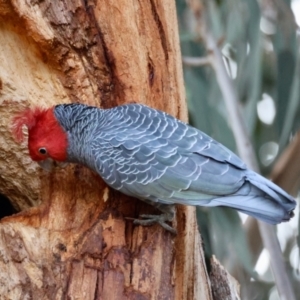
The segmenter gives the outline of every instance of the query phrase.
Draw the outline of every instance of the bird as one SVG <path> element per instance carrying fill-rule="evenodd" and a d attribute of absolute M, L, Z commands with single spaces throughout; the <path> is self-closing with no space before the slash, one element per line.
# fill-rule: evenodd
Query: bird
<path fill-rule="evenodd" d="M 270 224 L 277 224 L 291 219 L 296 205 L 295 199 L 274 183 L 248 168 L 242 160 L 230 150 L 199 130 L 162 111 L 140 104 L 127 104 L 107 109 L 103 109 L 78 103 L 61 104 L 45 109 L 39 107 L 24 109 L 13 118 L 13 134 L 20 143 L 23 139 L 23 125 L 28 128 L 28 147 L 30 158 L 45 167 L 54 161 L 60 163 L 76 163 L 86 166 L 101 176 L 108 186 L 125 194 L 139 199 L 154 206 L 163 213 L 159 215 L 143 215 L 134 220 L 135 224 L 146 225 L 159 224 L 168 231 L 176 232 L 168 223 L 175 217 L 175 204 L 210 207 L 226 206 Z"/>

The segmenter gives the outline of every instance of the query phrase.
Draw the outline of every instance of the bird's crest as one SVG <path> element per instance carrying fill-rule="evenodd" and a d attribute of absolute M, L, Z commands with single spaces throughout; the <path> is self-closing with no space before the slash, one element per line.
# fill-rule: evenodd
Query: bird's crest
<path fill-rule="evenodd" d="M 28 130 L 32 129 L 37 123 L 40 119 L 44 117 L 47 111 L 46 109 L 38 108 L 39 107 L 31 109 L 27 109 L 21 112 L 13 118 L 12 128 L 12 132 L 14 137 L 18 142 L 22 142 L 24 139 L 24 135 L 22 129 L 24 125 L 28 128 Z"/>

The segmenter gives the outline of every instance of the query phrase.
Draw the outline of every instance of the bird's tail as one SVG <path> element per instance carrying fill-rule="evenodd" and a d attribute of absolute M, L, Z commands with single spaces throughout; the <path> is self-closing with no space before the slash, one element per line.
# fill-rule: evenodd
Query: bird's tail
<path fill-rule="evenodd" d="M 234 194 L 227 197 L 222 197 L 212 200 L 209 206 L 229 206 L 263 221 L 272 224 L 277 224 L 281 222 L 290 220 L 294 215 L 293 211 L 296 205 L 296 202 L 294 198 L 288 194 L 278 186 L 267 179 L 252 171 L 246 173 L 246 183 Z"/>

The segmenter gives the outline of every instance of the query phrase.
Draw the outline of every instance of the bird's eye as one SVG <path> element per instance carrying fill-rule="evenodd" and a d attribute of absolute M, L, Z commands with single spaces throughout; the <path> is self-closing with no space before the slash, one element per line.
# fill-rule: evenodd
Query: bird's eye
<path fill-rule="evenodd" d="M 38 150 L 40 154 L 44 155 L 48 153 L 47 152 L 46 148 L 42 147 L 43 148 L 39 148 L 39 150 Z"/>

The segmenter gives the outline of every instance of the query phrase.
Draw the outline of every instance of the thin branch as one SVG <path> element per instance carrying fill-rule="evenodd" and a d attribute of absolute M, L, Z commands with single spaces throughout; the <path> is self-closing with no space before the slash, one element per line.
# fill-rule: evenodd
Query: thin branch
<path fill-rule="evenodd" d="M 284 189 L 292 195 L 296 196 L 298 192 L 298 188 L 300 185 L 300 155 L 299 151 L 300 147 L 300 132 L 299 130 L 288 146 L 277 160 L 276 164 L 275 164 L 270 176 L 274 182 Z"/>
<path fill-rule="evenodd" d="M 205 36 L 208 50 L 211 54 L 212 65 L 215 71 L 218 83 L 222 92 L 236 142 L 239 153 L 241 157 L 251 169 L 259 172 L 258 164 L 256 158 L 241 112 L 237 94 L 232 81 L 226 72 L 222 57 L 222 53 L 218 47 L 216 42 L 210 32 L 206 29 Z M 259 227 L 265 248 L 268 250 L 271 260 L 271 267 L 279 293 L 283 299 L 296 300 L 295 296 L 287 274 L 282 254 L 274 226 L 269 225 L 259 221 Z"/>
<path fill-rule="evenodd" d="M 183 64 L 187 66 L 198 67 L 199 67 L 211 64 L 210 57 L 211 56 L 201 57 L 191 57 L 183 56 L 182 59 Z"/>
<path fill-rule="evenodd" d="M 254 170 L 258 172 L 259 168 L 252 145 L 247 133 L 246 127 L 240 110 L 240 105 L 237 94 L 232 82 L 227 73 L 223 60 L 222 53 L 218 47 L 216 42 L 210 33 L 206 31 L 206 40 L 207 48 L 211 55 L 212 66 L 215 71 L 216 75 L 225 103 L 228 112 L 231 125 L 235 138 L 237 146 L 238 151 L 243 160 Z"/>

